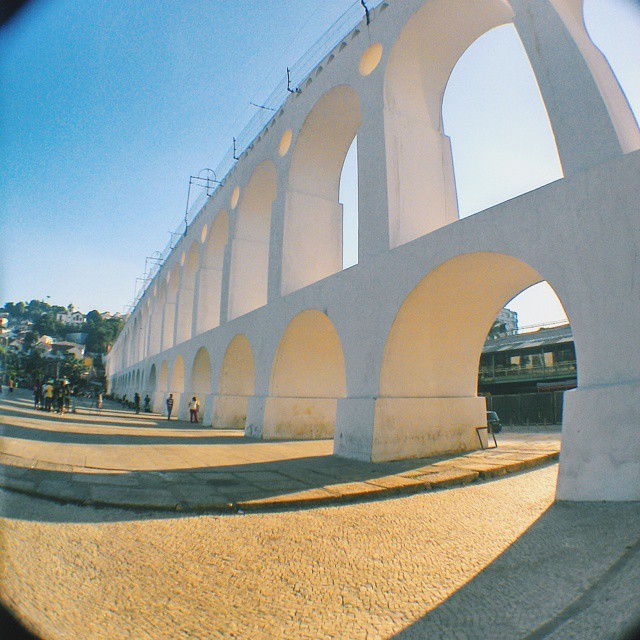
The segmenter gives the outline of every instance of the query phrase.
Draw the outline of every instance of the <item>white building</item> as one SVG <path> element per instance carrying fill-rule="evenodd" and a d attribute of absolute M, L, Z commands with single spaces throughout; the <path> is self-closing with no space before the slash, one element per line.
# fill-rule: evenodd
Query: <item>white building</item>
<path fill-rule="evenodd" d="M 75 324 L 81 324 L 85 322 L 85 316 L 80 312 L 75 310 L 74 305 L 70 304 L 65 312 L 61 312 L 56 314 L 56 320 L 66 325 Z"/>

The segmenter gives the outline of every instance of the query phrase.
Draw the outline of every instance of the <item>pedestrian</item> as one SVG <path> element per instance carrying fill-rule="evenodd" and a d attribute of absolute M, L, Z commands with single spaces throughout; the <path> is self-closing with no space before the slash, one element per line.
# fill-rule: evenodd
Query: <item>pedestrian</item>
<path fill-rule="evenodd" d="M 13 379 L 10 378 L 8 384 L 9 389 L 9 393 L 13 393 L 14 387 L 14 383 Z"/>
<path fill-rule="evenodd" d="M 189 403 L 190 417 L 190 423 L 198 423 L 198 419 L 199 403 L 196 396 L 193 396 L 191 402 Z"/>
<path fill-rule="evenodd" d="M 144 399 L 144 412 L 147 413 L 151 413 L 151 400 L 148 394 L 147 394 Z"/>
<path fill-rule="evenodd" d="M 37 380 L 36 382 L 33 389 L 34 399 L 34 410 L 38 409 L 41 403 L 41 384 Z"/>
<path fill-rule="evenodd" d="M 62 381 L 56 380 L 54 384 L 54 405 L 56 409 L 56 412 L 62 415 L 64 412 L 64 398 L 62 386 Z"/>
<path fill-rule="evenodd" d="M 68 379 L 63 380 L 62 390 L 64 409 L 66 412 L 70 412 L 71 393 L 71 389 Z"/>
<path fill-rule="evenodd" d="M 140 413 L 140 396 L 138 392 L 136 391 L 134 395 L 134 405 L 135 413 L 138 414 Z"/>
<path fill-rule="evenodd" d="M 102 408 L 103 398 L 101 390 L 97 395 L 97 407 L 98 411 L 101 411 Z"/>
<path fill-rule="evenodd" d="M 45 410 L 50 413 L 52 410 L 54 392 L 54 388 L 50 379 L 45 386 Z"/>
<path fill-rule="evenodd" d="M 170 393 L 166 400 L 167 412 L 167 420 L 170 420 L 174 404 L 173 394 L 171 393 Z"/>

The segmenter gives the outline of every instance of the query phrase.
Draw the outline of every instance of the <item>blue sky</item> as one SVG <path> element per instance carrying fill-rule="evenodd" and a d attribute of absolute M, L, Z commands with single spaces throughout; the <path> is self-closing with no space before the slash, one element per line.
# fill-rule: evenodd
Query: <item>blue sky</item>
<path fill-rule="evenodd" d="M 216 165 L 254 111 L 249 102 L 261 102 L 308 47 L 352 4 L 352 0 L 237 2 L 192 0 L 188 3 L 160 2 L 35 0 L 0 32 L 1 191 L 0 301 L 37 298 L 89 309 L 121 311 L 133 296 L 135 280 L 144 270 L 145 256 L 162 249 L 183 216 L 189 175 Z M 452 138 L 461 212 L 463 216 L 559 177 L 557 159 L 541 104 L 522 49 L 511 27 L 503 27 L 478 40 L 456 67 L 445 97 L 445 127 Z M 638 118 L 640 111 L 640 10 L 636 0 L 586 0 L 587 27 L 615 70 Z M 558 314 L 549 298 L 535 298 L 519 310 L 525 325 Z M 353 156 L 346 161 L 343 196 L 347 210 L 353 198 Z"/>

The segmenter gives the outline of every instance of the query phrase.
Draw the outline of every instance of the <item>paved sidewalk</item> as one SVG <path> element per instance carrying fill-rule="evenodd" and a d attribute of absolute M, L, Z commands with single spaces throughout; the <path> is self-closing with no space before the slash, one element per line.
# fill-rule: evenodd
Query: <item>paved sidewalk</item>
<path fill-rule="evenodd" d="M 20 392 L 0 399 L 0 486 L 11 490 L 67 503 L 169 511 L 229 513 L 321 505 L 382 498 L 392 495 L 415 493 L 462 485 L 547 464 L 559 458 L 560 434 L 498 434 L 498 448 L 445 457 L 381 463 L 368 463 L 332 457 L 332 440 L 267 442 L 246 438 L 241 431 L 216 430 L 179 421 L 168 422 L 157 414 L 134 414 L 108 402 L 100 413 L 88 407 L 64 416 L 33 411 L 28 393 Z"/>

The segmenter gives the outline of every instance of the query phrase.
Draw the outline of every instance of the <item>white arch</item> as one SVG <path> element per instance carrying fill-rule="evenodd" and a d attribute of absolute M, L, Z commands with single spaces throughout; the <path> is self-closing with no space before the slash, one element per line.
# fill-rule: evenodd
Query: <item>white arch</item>
<path fill-rule="evenodd" d="M 432 0 L 427 2 L 410 18 L 393 46 L 385 72 L 384 97 L 385 110 L 384 117 L 387 165 L 390 247 L 394 248 L 456 220 L 458 216 L 450 143 L 443 130 L 442 117 L 442 102 L 445 88 L 452 70 L 463 53 L 479 36 L 493 28 L 511 21 L 514 13 L 508 3 L 503 0 Z"/>
<path fill-rule="evenodd" d="M 307 116 L 293 150 L 286 197 L 283 248 L 282 283 L 282 293 L 286 294 L 340 271 L 342 267 L 342 232 L 343 208 L 339 201 L 339 192 L 341 172 L 345 157 L 361 123 L 361 109 L 357 93 L 348 85 L 341 85 L 332 89 L 319 99 Z"/>
<path fill-rule="evenodd" d="M 298 314 L 287 326 L 275 356 L 271 375 L 270 392 L 265 411 L 263 438 L 332 438 L 334 433 L 338 399 L 346 396 L 346 377 L 344 356 L 339 336 L 333 324 L 325 314 L 315 309 L 309 309 Z"/>
<path fill-rule="evenodd" d="M 245 429 L 246 425 L 248 398 L 254 394 L 255 382 L 255 368 L 253 354 L 250 343 L 245 335 L 237 334 L 226 349 L 220 372 L 218 394 L 215 400 L 214 413 L 214 425 L 218 428 Z"/>

